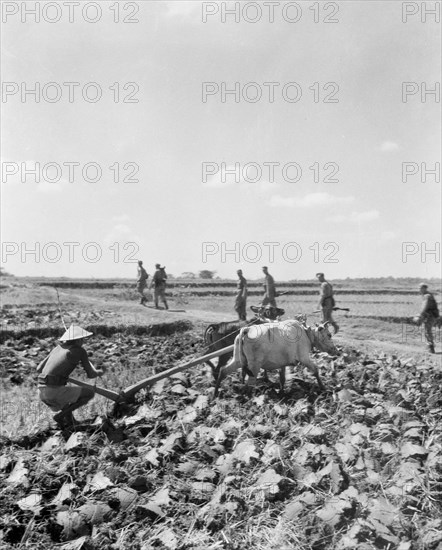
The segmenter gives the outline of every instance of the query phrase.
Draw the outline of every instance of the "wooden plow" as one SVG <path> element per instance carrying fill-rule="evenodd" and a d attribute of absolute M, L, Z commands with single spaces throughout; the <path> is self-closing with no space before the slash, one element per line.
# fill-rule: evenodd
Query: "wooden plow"
<path fill-rule="evenodd" d="M 234 345 L 230 345 L 220 350 L 218 350 L 183 364 L 175 366 L 160 373 L 156 374 L 126 388 L 118 393 L 99 386 L 94 386 L 85 382 L 69 377 L 69 381 L 76 385 L 93 389 L 97 393 L 116 403 L 123 403 L 130 400 L 140 390 L 153 385 L 158 381 L 197 365 L 201 364 L 211 359 L 232 351 L 233 351 Z"/>

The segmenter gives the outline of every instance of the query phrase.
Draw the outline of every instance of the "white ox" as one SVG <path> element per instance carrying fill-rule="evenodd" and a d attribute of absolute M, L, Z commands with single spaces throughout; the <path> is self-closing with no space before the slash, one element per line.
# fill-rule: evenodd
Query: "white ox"
<path fill-rule="evenodd" d="M 234 343 L 233 357 L 227 365 L 221 368 L 215 387 L 214 395 L 217 396 L 220 384 L 227 375 L 241 368 L 243 383 L 246 374 L 255 379 L 261 369 L 268 371 L 280 369 L 280 381 L 282 390 L 285 382 L 285 367 L 299 362 L 310 370 L 316 378 L 320 387 L 324 388 L 316 365 L 311 359 L 309 355 L 313 348 L 332 354 L 337 354 L 337 350 L 332 340 L 331 335 L 327 327 L 328 322 L 314 327 L 308 327 L 296 320 L 288 320 L 280 322 L 276 322 L 242 328 Z"/>

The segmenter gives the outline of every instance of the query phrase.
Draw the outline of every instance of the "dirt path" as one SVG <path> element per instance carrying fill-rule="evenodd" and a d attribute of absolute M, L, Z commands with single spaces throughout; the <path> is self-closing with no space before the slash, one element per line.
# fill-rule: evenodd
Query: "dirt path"
<path fill-rule="evenodd" d="M 373 339 L 366 339 L 362 340 L 354 338 L 345 337 L 340 341 L 336 337 L 336 342 L 345 344 L 346 346 L 353 347 L 368 354 L 373 354 L 374 352 L 397 356 L 400 360 L 405 361 L 408 359 L 412 359 L 417 362 L 424 362 L 427 364 L 439 365 L 442 369 L 442 354 L 440 347 L 436 346 L 436 354 L 430 354 L 426 351 L 424 343 L 417 345 L 406 343 L 399 344 Z"/>

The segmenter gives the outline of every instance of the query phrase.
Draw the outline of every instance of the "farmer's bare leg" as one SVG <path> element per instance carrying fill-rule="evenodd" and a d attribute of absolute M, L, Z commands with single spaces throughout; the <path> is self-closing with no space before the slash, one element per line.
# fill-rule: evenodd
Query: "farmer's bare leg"
<path fill-rule="evenodd" d="M 334 320 L 332 315 L 333 309 L 330 307 L 323 307 L 322 309 L 323 319 L 323 323 L 327 322 L 328 321 L 333 326 L 335 333 L 336 334 L 339 330 L 339 326 Z"/>
<path fill-rule="evenodd" d="M 238 315 L 239 320 L 243 320 L 245 321 L 247 320 L 246 307 L 246 302 L 247 301 L 238 299 L 236 303 L 234 308 Z"/>
<path fill-rule="evenodd" d="M 156 286 L 154 290 L 155 308 L 159 309 L 159 302 L 160 298 L 165 307 L 165 309 L 168 309 L 168 306 L 167 301 L 165 295 L 165 288 L 163 287 L 158 286 L 157 288 Z"/>
<path fill-rule="evenodd" d="M 141 297 L 140 302 L 142 304 L 144 304 L 147 300 L 147 299 L 144 294 L 144 290 L 146 287 L 146 285 L 144 284 L 139 284 L 138 283 L 137 290 Z"/>
<path fill-rule="evenodd" d="M 164 305 L 166 310 L 169 309 L 168 306 L 165 293 L 165 288 L 161 288 L 160 291 L 160 293 L 161 299 Z"/>
<path fill-rule="evenodd" d="M 434 346 L 434 341 L 433 334 L 432 330 L 434 325 L 434 319 L 429 317 L 424 321 L 425 336 L 427 344 L 428 351 L 431 353 L 435 353 Z"/>
<path fill-rule="evenodd" d="M 246 301 L 243 301 L 242 306 L 241 304 L 241 309 L 240 316 L 241 314 L 240 320 L 246 321 L 247 320 L 246 305 Z"/>

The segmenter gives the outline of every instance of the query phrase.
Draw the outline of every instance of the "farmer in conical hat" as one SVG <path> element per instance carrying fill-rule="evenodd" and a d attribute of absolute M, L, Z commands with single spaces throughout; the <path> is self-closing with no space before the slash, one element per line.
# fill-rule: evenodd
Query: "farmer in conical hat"
<path fill-rule="evenodd" d="M 72 324 L 59 339 L 60 343 L 37 367 L 40 398 L 52 411 L 56 412 L 54 419 L 60 427 L 65 427 L 74 422 L 73 411 L 87 404 L 94 396 L 94 390 L 87 388 L 67 385 L 68 378 L 80 362 L 90 379 L 104 374 L 104 369 L 96 369 L 89 361 L 87 352 L 82 346 L 84 339 L 93 335 L 79 326 Z"/>

